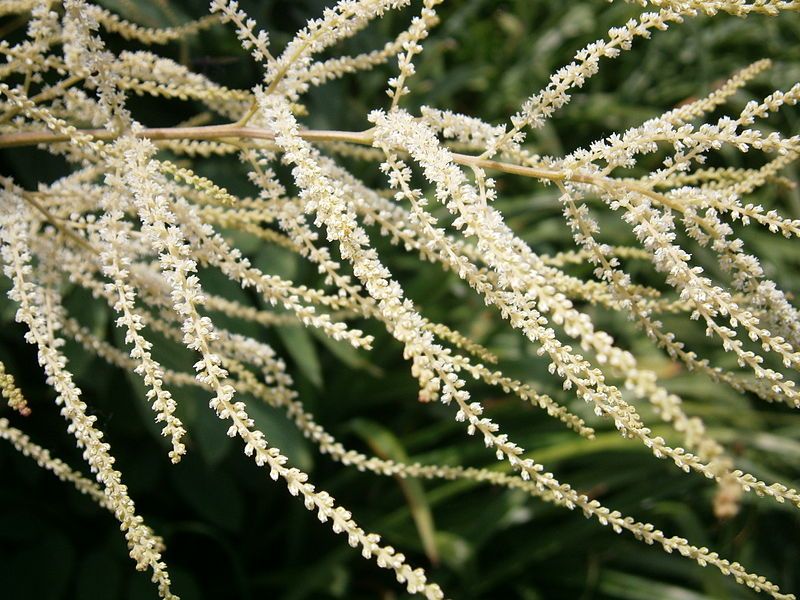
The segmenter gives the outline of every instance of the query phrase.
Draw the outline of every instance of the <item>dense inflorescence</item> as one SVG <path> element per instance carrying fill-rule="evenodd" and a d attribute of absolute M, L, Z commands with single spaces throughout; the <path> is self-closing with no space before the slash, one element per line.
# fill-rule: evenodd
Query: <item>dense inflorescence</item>
<path fill-rule="evenodd" d="M 319 451 L 358 470 L 407 478 L 467 479 L 518 489 L 684 556 L 776 598 L 795 598 L 736 562 L 613 510 L 554 477 L 490 418 L 467 382 L 473 378 L 537 407 L 589 440 L 595 433 L 583 418 L 549 395 L 498 371 L 496 354 L 468 336 L 423 315 L 368 235 L 373 224 L 395 245 L 455 275 L 531 344 L 563 387 L 613 423 L 620 434 L 680 468 L 717 482 L 717 514 L 733 515 L 744 492 L 800 507 L 800 492 L 778 482 L 764 481 L 736 467 L 735 458 L 633 352 L 620 346 L 579 307 L 577 299 L 625 313 L 668 358 L 743 394 L 798 408 L 800 399 L 792 376 L 800 367 L 800 323 L 796 307 L 735 233 L 734 226 L 762 227 L 788 238 L 800 237 L 800 223 L 745 199 L 798 157 L 800 137 L 762 132 L 755 124 L 800 99 L 800 84 L 748 103 L 740 113 L 701 122 L 771 64 L 765 59 L 743 68 L 711 94 L 560 157 L 540 157 L 526 148 L 526 131 L 542 127 L 602 65 L 653 34 L 701 14 L 761 18 L 800 8 L 797 2 L 780 0 L 640 1 L 646 11 L 581 50 L 502 125 L 427 105 L 415 113 L 403 105 L 442 0 L 342 0 L 301 29 L 280 53 L 271 48 L 269 35 L 233 1 L 213 0 L 208 17 L 169 29 L 146 28 L 82 0 L 20 0 L 0 3 L 0 15 L 29 14 L 26 39 L 16 44 L 0 41 L 0 148 L 36 145 L 65 159 L 72 172 L 30 191 L 4 175 L 0 203 L 3 272 L 11 285 L 10 297 L 68 426 L 97 481 L 92 482 L 36 444 L 6 418 L 0 419 L 0 436 L 115 514 L 139 570 L 149 570 L 162 598 L 174 598 L 160 540 L 137 513 L 103 433 L 77 386 L 61 347 L 70 337 L 92 354 L 140 376 L 174 464 L 188 451 L 183 438 L 192 433 L 175 412 L 184 386 L 197 386 L 210 394 L 209 407 L 241 442 L 244 453 L 378 566 L 392 570 L 408 592 L 443 599 L 444 591 L 400 552 L 357 524 L 352 513 L 315 485 L 256 427 L 241 394 L 282 409 Z M 360 318 L 377 322 L 401 345 L 423 402 L 442 401 L 511 471 L 399 462 L 346 449 L 305 408 L 282 358 L 260 339 L 221 328 L 208 313 L 218 313 L 251 327 L 294 321 L 365 351 L 375 339 L 350 322 Z M 228 24 L 264 74 L 252 90 L 228 89 L 172 60 L 144 50 L 111 52 L 102 33 L 145 45 L 165 44 L 221 23 Z M 576 250 L 552 256 L 538 254 L 514 231 L 495 204 L 499 188 L 489 172 L 555 186 Z M 362 132 L 305 129 L 303 97 L 311 88 L 394 59 L 398 67 Z M 233 243 L 233 229 L 294 252 L 317 267 L 325 282 L 317 289 L 260 271 Z M 138 121 L 128 101 L 129 94 L 198 100 L 220 123 L 152 127 Z M 416 14 L 397 38 L 369 54 L 322 59 L 318 56 L 389 12 L 410 7 Z M 65 308 L 61 293 L 67 285 L 83 288 L 115 314 L 127 351 L 100 338 Z M 259 194 L 242 198 L 191 169 L 194 156 L 238 155 Z M 699 321 L 713 340 L 734 356 L 738 369 L 713 364 L 691 350 L 658 316 L 672 313 Z M 203 290 L 200 272 L 210 268 L 277 309 L 265 310 Z M 619 215 L 640 244 L 636 248 L 606 245 L 589 199 Z M 153 334 L 183 343 L 196 356 L 195 373 L 169 370 L 153 354 Z M 769 157 L 761 168 L 706 168 L 706 156 L 724 146 Z M 27 418 L 33 405 L 1 362 L 0 385 L 8 406 Z M 675 295 L 637 284 L 625 268 L 626 260 L 646 261 Z M 647 424 L 633 402 L 647 401 L 683 441 L 673 446 Z M 371 160 L 387 185 L 371 189 L 338 158 Z M 660 167 L 634 179 L 618 173 L 667 148 Z M 725 281 L 693 262 L 693 246 L 713 254 Z M 591 262 L 596 278 L 586 282 L 567 273 L 566 265 Z"/>

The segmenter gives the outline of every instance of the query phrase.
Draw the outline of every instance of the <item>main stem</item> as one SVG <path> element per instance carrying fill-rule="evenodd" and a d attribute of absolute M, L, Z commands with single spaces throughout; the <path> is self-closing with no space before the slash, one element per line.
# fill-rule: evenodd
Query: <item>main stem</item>
<path fill-rule="evenodd" d="M 137 137 L 155 140 L 219 140 L 244 138 L 274 140 L 274 133 L 265 129 L 227 125 L 214 125 L 210 126 L 155 128 L 146 128 L 131 133 Z M 45 143 L 50 144 L 70 141 L 71 137 L 66 134 L 50 132 L 26 131 L 0 135 L 0 148 L 27 146 Z M 372 138 L 358 132 L 329 131 L 321 130 L 308 130 L 300 134 L 309 141 L 343 141 L 353 143 L 371 145 Z M 119 133 L 103 129 L 80 129 L 75 132 L 92 136 L 95 140 L 108 141 L 119 137 Z"/>
<path fill-rule="evenodd" d="M 661 204 L 683 213 L 683 207 L 664 195 L 636 182 L 625 182 L 608 177 L 577 173 L 567 174 L 558 170 L 520 165 L 452 152 L 453 161 L 464 166 L 477 167 L 531 178 L 582 183 L 607 189 L 611 186 L 620 186 L 651 198 Z M 137 137 L 153 140 L 192 140 L 219 141 L 245 139 L 275 140 L 275 133 L 267 129 L 241 126 L 235 124 L 191 127 L 147 128 L 132 133 Z M 7 148 L 67 142 L 71 139 L 69 135 L 45 131 L 26 131 L 0 135 L 0 148 Z M 326 130 L 305 130 L 299 132 L 300 137 L 311 142 L 343 142 L 371 146 L 373 142 L 371 131 L 357 132 Z M 82 129 L 76 131 L 104 141 L 112 140 L 119 136 L 117 132 L 101 129 Z"/>

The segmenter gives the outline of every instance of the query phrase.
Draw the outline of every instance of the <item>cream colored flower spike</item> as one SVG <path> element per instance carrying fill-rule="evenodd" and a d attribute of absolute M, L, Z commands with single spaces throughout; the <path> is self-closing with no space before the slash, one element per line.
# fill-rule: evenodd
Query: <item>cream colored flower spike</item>
<path fill-rule="evenodd" d="M 3 271 L 14 307 L 62 414 L 96 481 L 91 481 L 38 445 L 14 425 L 35 418 L 43 399 L 28 397 L 6 365 L 0 361 L 0 392 L 14 414 L 0 419 L 0 437 L 114 514 L 138 570 L 148 570 L 161 598 L 176 598 L 163 556 L 166 548 L 138 513 L 90 405 L 78 387 L 62 347 L 68 337 L 90 355 L 137 375 L 173 464 L 191 450 L 192 426 L 182 420 L 186 388 L 198 388 L 244 453 L 366 559 L 390 571 L 407 592 L 438 600 L 446 594 L 414 560 L 359 525 L 354 514 L 317 486 L 257 426 L 246 402 L 259 401 L 283 411 L 302 434 L 339 464 L 382 476 L 481 482 L 529 494 L 706 566 L 713 566 L 736 582 L 780 600 L 795 597 L 734 561 L 612 509 L 550 473 L 490 415 L 483 389 L 534 406 L 592 443 L 604 418 L 630 443 L 718 487 L 713 506 L 719 518 L 735 515 L 746 492 L 800 508 L 800 491 L 739 469 L 735 452 L 663 382 L 661 372 L 605 330 L 594 306 L 630 318 L 665 361 L 753 398 L 800 408 L 795 382 L 800 365 L 800 314 L 768 263 L 736 235 L 744 227 L 760 227 L 785 238 L 800 238 L 800 221 L 748 201 L 747 196 L 768 183 L 795 185 L 781 171 L 800 155 L 800 138 L 763 127 L 765 120 L 800 101 L 800 83 L 727 110 L 726 104 L 773 64 L 767 58 L 745 66 L 711 92 L 629 129 L 604 136 L 562 156 L 540 156 L 526 140 L 528 131 L 542 128 L 604 64 L 644 44 L 655 33 L 701 15 L 765 19 L 800 7 L 787 0 L 637 0 L 644 11 L 583 48 L 500 125 L 441 106 L 412 109 L 415 87 L 432 85 L 414 78 L 433 29 L 440 24 L 442 0 L 339 0 L 282 43 L 235 1 L 212 0 L 209 15 L 165 28 L 146 27 L 84 0 L 0 1 L 0 14 L 26 24 L 25 36 L 0 41 L 0 150 L 34 145 L 61 158 L 71 172 L 28 190 L 8 176 L 0 177 L 0 233 Z M 441 402 L 469 436 L 477 437 L 506 471 L 388 459 L 347 448 L 315 420 L 280 353 L 265 341 L 260 330 L 289 325 L 311 328 L 320 339 L 343 344 L 370 373 L 381 375 L 367 353 L 382 343 L 374 328 L 386 330 L 419 389 L 407 402 Z M 425 316 L 425 300 L 412 299 L 390 251 L 396 248 L 444 272 L 487 306 L 493 322 L 541 360 L 559 391 L 556 395 L 505 369 L 501 349 L 481 338 L 481 323 L 461 331 Z M 252 89 L 230 89 L 178 60 L 139 48 L 176 42 L 227 25 L 260 71 Z M 505 217 L 500 201 L 508 178 L 554 187 L 572 250 L 549 255 L 536 252 Z M 316 129 L 303 125 L 309 89 L 386 64 L 392 73 L 361 118 L 366 131 Z M 125 342 L 116 346 L 69 311 L 61 295 L 66 285 L 81 289 L 107 310 Z M 252 248 L 274 246 L 303 260 L 320 276 L 317 287 L 266 272 L 250 255 Z M 191 119 L 168 126 L 140 122 L 133 96 L 178 100 L 197 109 Z M 340 48 L 389 13 L 406 20 L 375 50 L 349 54 Z M 692 351 L 676 319 L 694 320 L 730 359 L 718 365 Z M 232 156 L 242 160 L 242 185 L 207 178 L 200 163 Z M 168 368 L 159 357 L 160 339 L 182 345 L 194 358 L 193 371 Z M 765 154 L 762 167 L 708 167 L 710 152 Z M 616 247 L 604 242 L 599 211 L 619 216 L 628 240 Z M 203 288 L 209 271 L 242 294 L 231 297 Z M 664 281 L 659 288 L 634 282 L 632 263 Z M 641 174 L 641 158 L 668 149 L 659 168 Z M 351 167 L 354 160 L 368 165 L 374 177 L 362 181 Z M 571 275 L 570 266 L 590 263 L 595 278 Z M 699 266 L 698 253 L 711 258 L 712 270 Z M 377 229 L 386 244 L 369 237 Z"/>

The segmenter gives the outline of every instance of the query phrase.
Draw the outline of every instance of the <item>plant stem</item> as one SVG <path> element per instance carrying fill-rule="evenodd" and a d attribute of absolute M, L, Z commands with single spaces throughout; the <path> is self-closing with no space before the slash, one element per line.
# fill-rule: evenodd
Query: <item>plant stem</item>
<path fill-rule="evenodd" d="M 672 199 L 641 184 L 602 176 L 578 173 L 567 174 L 559 170 L 521 165 L 452 152 L 451 156 L 457 164 L 472 167 L 477 167 L 530 178 L 588 184 L 605 189 L 616 186 L 644 195 L 665 206 L 683 213 L 684 208 Z M 248 139 L 275 140 L 274 132 L 262 128 L 244 127 L 233 124 L 192 127 L 147 128 L 132 133 L 137 137 L 147 138 L 151 140 L 213 140 Z M 45 131 L 26 131 L 0 135 L 0 149 L 50 143 L 69 142 L 70 135 Z M 362 145 L 372 145 L 373 139 L 371 130 L 360 132 L 329 130 L 304 130 L 299 133 L 300 137 L 311 142 L 344 142 Z M 97 140 L 112 140 L 119 136 L 118 132 L 101 129 L 83 129 L 77 131 L 91 136 Z"/>

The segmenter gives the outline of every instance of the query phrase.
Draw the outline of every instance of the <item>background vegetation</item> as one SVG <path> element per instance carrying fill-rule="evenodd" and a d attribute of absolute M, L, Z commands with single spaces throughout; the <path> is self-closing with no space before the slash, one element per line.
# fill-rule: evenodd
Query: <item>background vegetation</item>
<path fill-rule="evenodd" d="M 399 598 L 392 575 L 374 568 L 323 527 L 280 487 L 262 475 L 228 438 L 200 392 L 186 390 L 178 397 L 181 415 L 190 432 L 189 454 L 178 467 L 169 464 L 137 378 L 67 347 L 74 373 L 110 442 L 142 515 L 166 540 L 175 589 L 187 600 L 206 598 Z M 637 543 L 570 512 L 532 500 L 524 494 L 459 482 L 405 482 L 347 471 L 316 452 L 281 414 L 251 401 L 258 426 L 302 468 L 353 511 L 363 524 L 412 556 L 453 598 L 718 599 L 750 598 L 749 593 L 715 571 Z M 564 401 L 599 431 L 596 442 L 584 440 L 516 400 L 476 386 L 505 430 L 562 478 L 613 507 L 740 561 L 792 592 L 800 591 L 800 519 L 796 511 L 747 495 L 739 515 L 722 523 L 711 512 L 712 485 L 653 458 L 639 443 L 627 442 L 559 387 L 522 337 L 489 318 L 488 308 L 456 278 L 401 252 L 388 251 L 387 262 L 424 314 L 473 336 L 501 356 L 503 370 Z M 777 18 L 699 18 L 657 34 L 613 62 L 603 62 L 600 72 L 552 122 L 529 137 L 532 149 L 543 154 L 562 154 L 615 130 L 622 130 L 712 89 L 722 78 L 758 59 L 770 56 L 776 66 L 735 97 L 729 109 L 736 112 L 749 100 L 800 80 L 800 18 L 790 13 Z M 442 5 L 443 24 L 432 33 L 413 81 L 411 102 L 448 108 L 500 123 L 580 48 L 641 10 L 621 2 L 545 0 L 463 0 Z M 248 331 L 284 351 L 303 400 L 327 428 L 349 445 L 390 457 L 494 467 L 493 459 L 438 405 L 421 405 L 399 345 L 376 326 L 363 325 L 377 339 L 370 355 L 358 353 L 297 326 Z M 5 444 L 0 447 L 0 590 L 9 599 L 108 598 L 145 599 L 157 597 L 146 575 L 134 572 L 112 517 Z M 800 416 L 736 394 L 671 364 L 620 316 L 589 308 L 598 324 L 616 333 L 621 345 L 639 354 L 732 451 L 745 469 L 762 478 L 800 483 Z M 0 307 L 0 356 L 32 402 L 34 413 L 23 425 L 31 437 L 74 465 L 82 464 L 46 387 L 4 289 Z M 385 84 L 392 65 L 314 89 L 307 98 L 309 127 L 364 130 L 369 108 L 386 105 Z M 523 186 L 512 179 L 500 180 L 498 204 L 512 226 L 539 253 L 572 248 L 553 188 Z M 229 28 L 218 27 L 165 49 L 166 54 L 228 86 L 250 88 L 260 76 Z M 328 3 L 318 0 L 242 0 L 242 7 L 269 30 L 276 48 Z M 787 291 L 799 291 L 797 245 L 758 229 L 741 234 L 771 268 L 768 275 Z M 205 1 L 100 2 L 144 25 L 166 25 L 205 15 Z M 0 151 L 3 170 L 29 189 L 64 173 L 66 166 L 57 159 L 34 149 Z M 237 241 L 259 267 L 302 283 L 319 283 L 315 270 L 299 258 L 241 235 Z M 197 112 L 190 102 L 133 98 L 134 116 L 150 125 L 173 125 Z M 74 289 L 66 300 L 100 335 L 122 345 L 107 311 Z M 240 195 L 253 192 L 235 159 L 199 161 L 201 172 Z M 409 13 L 384 19 L 345 45 L 349 54 L 377 47 L 408 23 Z M 770 185 L 759 192 L 758 201 L 800 218 L 800 193 L 786 185 Z M 721 365 L 732 363 L 695 328 L 677 320 L 665 322 L 700 353 Z M 192 360 L 185 350 L 165 342 L 159 356 L 167 366 L 186 368 Z M 633 236 L 610 216 L 601 221 L 608 243 L 631 244 Z M 786 132 L 800 132 L 800 114 L 791 108 L 767 123 Z M 206 272 L 204 283 L 211 291 L 257 302 Z M 376 165 L 352 164 L 368 182 L 382 181 Z M 749 157 L 722 153 L 711 160 L 738 167 Z M 22 34 L 8 18 L 0 26 L 9 39 Z M 636 274 L 641 283 L 660 284 L 645 271 Z M 573 273 L 591 278 L 590 267 L 577 265 Z M 126 42 L 106 35 L 110 47 L 125 48 Z M 785 174 L 797 180 L 796 166 Z"/>

